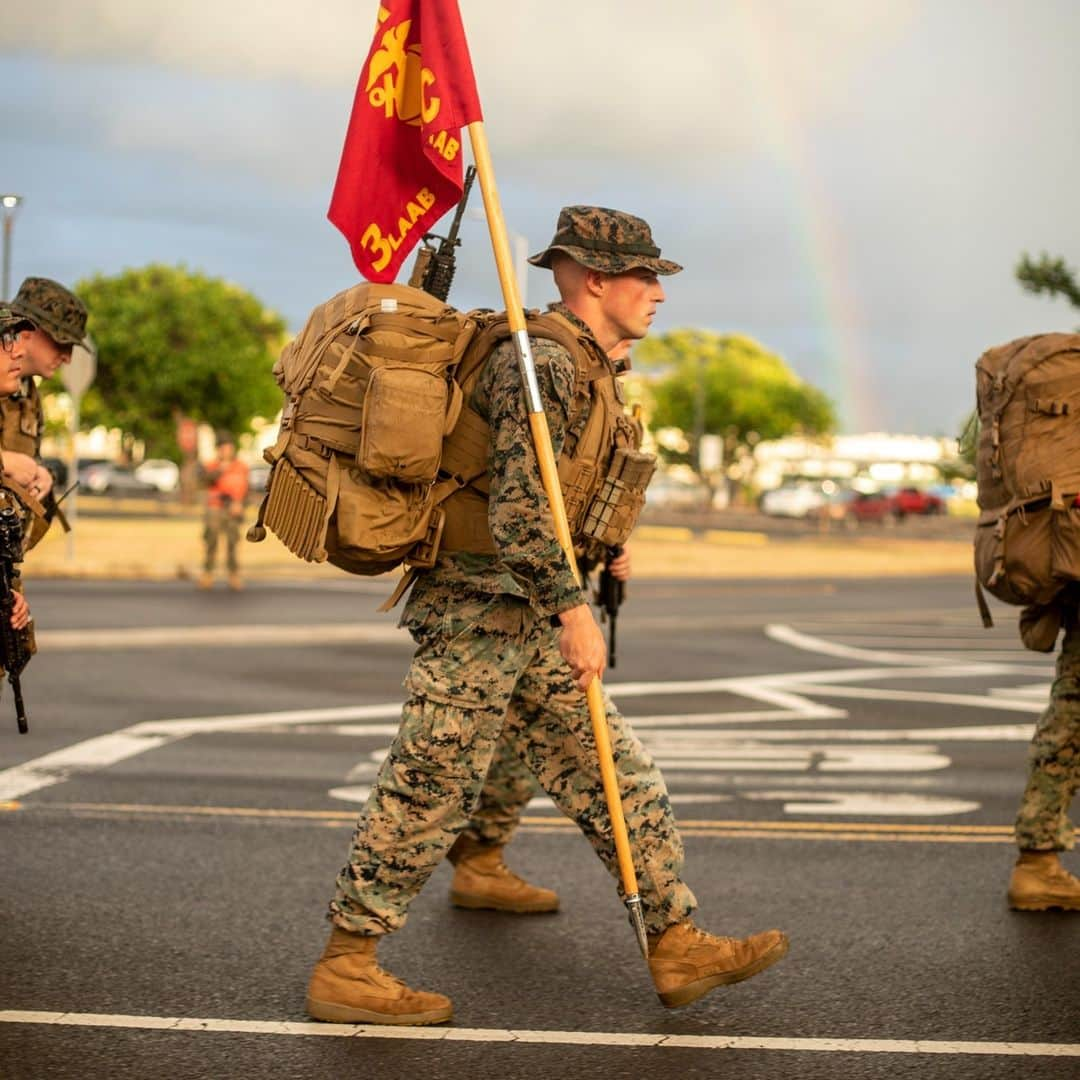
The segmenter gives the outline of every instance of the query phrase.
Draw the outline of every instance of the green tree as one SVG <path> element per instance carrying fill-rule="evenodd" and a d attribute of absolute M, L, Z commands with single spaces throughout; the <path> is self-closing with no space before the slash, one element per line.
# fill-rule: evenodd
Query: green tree
<path fill-rule="evenodd" d="M 778 355 L 772 353 L 748 336 L 685 328 L 644 340 L 634 352 L 642 367 L 659 370 L 660 375 L 650 388 L 655 407 L 650 422 L 655 427 L 678 427 L 694 440 L 705 433 L 723 436 L 727 461 L 740 449 L 762 439 L 773 439 L 793 434 L 822 435 L 834 431 L 837 421 L 832 403 L 822 392 L 800 380 Z"/>
<path fill-rule="evenodd" d="M 1080 308 L 1080 288 L 1075 271 L 1068 267 L 1062 257 L 1052 258 L 1045 251 L 1036 261 L 1025 253 L 1020 259 L 1015 269 L 1016 277 L 1024 289 L 1037 294 L 1045 292 L 1052 297 L 1063 296 L 1075 307 Z"/>
<path fill-rule="evenodd" d="M 280 394 L 272 375 L 272 365 L 285 337 L 285 322 L 249 293 L 230 283 L 179 267 L 155 264 L 111 276 L 97 275 L 76 283 L 75 290 L 89 308 L 89 329 L 98 347 L 97 375 L 82 404 L 82 419 L 87 426 L 103 425 L 123 431 L 126 440 L 143 439 L 150 455 L 179 458 L 176 437 L 176 419 L 182 415 L 237 432 L 247 431 L 254 416 L 272 416 L 280 406 Z"/>

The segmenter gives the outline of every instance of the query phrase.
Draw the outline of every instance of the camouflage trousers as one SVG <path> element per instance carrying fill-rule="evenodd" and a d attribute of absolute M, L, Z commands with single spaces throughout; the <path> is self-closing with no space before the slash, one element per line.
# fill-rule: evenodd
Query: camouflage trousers
<path fill-rule="evenodd" d="M 1028 752 L 1028 779 L 1015 824 L 1015 838 L 1021 850 L 1059 851 L 1073 848 L 1074 830 L 1068 816 L 1069 805 L 1080 783 L 1080 628 L 1073 617 L 1066 622 L 1066 630 L 1057 663 L 1056 677 L 1052 685 L 1049 705 L 1038 721 Z"/>
<path fill-rule="evenodd" d="M 408 907 L 475 811 L 485 781 L 498 789 L 513 750 L 563 812 L 577 823 L 621 888 L 609 816 L 605 802 L 587 706 L 558 651 L 557 632 L 522 599 L 506 595 L 461 599 L 429 593 L 426 607 L 406 611 L 405 621 L 419 644 L 405 683 L 408 693 L 400 727 L 359 818 L 347 866 L 340 873 L 329 914 L 336 925 L 356 933 L 379 934 L 395 931 L 405 923 Z M 647 927 L 654 932 L 687 918 L 697 903 L 682 878 L 683 849 L 663 779 L 651 758 L 609 699 L 606 703 L 615 764 Z M 510 807 L 510 818 L 478 825 L 486 840 L 507 838 L 532 790 L 516 764 L 517 803 L 497 794 L 492 801 Z"/>
<path fill-rule="evenodd" d="M 537 780 L 518 752 L 519 736 L 505 727 L 496 744 L 486 778 L 467 825 L 460 835 L 465 839 L 484 846 L 505 846 L 510 842 L 530 801 L 542 791 Z"/>
<path fill-rule="evenodd" d="M 235 574 L 238 570 L 237 547 L 240 535 L 241 519 L 224 507 L 208 507 L 206 513 L 203 538 L 205 547 L 204 569 L 207 573 L 214 570 L 220 539 L 224 537 L 226 552 L 226 565 L 228 573 Z"/>

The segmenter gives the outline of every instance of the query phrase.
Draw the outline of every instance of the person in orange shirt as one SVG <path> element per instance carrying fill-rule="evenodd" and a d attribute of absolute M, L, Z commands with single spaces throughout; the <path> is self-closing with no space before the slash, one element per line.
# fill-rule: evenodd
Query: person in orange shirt
<path fill-rule="evenodd" d="M 200 588 L 208 589 L 213 586 L 216 557 L 220 539 L 224 535 L 229 587 L 235 591 L 242 588 L 237 557 L 237 548 L 247 495 L 249 490 L 249 469 L 245 463 L 237 459 L 235 439 L 229 432 L 219 432 L 217 438 L 217 457 L 203 467 L 203 476 L 208 485 L 204 532 L 205 554 L 203 572 L 199 580 Z"/>

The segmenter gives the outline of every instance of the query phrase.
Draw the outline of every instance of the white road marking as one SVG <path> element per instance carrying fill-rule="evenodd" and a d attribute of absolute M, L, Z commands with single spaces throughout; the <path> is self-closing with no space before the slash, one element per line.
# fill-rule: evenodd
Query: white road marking
<path fill-rule="evenodd" d="M 230 731 L 259 730 L 271 723 L 279 725 L 302 724 L 395 716 L 400 713 L 400 704 L 395 704 L 315 710 L 295 710 L 278 713 L 263 713 L 144 722 L 115 733 L 86 740 L 0 772 L 0 801 L 14 800 L 41 789 L 62 782 L 75 774 L 97 771 L 182 738 L 197 734 Z"/>
<path fill-rule="evenodd" d="M 951 816 L 974 812 L 980 808 L 980 803 L 951 798 L 902 792 L 901 793 L 815 790 L 773 791 L 742 790 L 739 797 L 762 802 L 783 802 L 783 812 L 791 815 L 826 814 L 881 817 L 928 817 Z M 670 792 L 670 799 L 676 807 L 734 802 L 736 796 L 698 792 Z M 370 792 L 370 786 L 355 785 L 331 789 L 328 794 L 335 799 L 353 804 L 365 804 Z M 562 813 L 548 796 L 540 795 L 530 800 L 526 807 L 531 811 L 558 814 Z"/>
<path fill-rule="evenodd" d="M 698 793 L 671 793 L 670 798 L 675 805 L 694 804 L 712 804 L 734 801 L 734 796 L 726 795 Z M 331 797 L 345 802 L 362 804 L 366 801 L 371 790 L 370 786 L 360 785 L 351 785 L 331 789 L 327 792 Z M 532 798 L 527 805 L 529 809 L 558 811 L 557 807 L 547 795 Z"/>
<path fill-rule="evenodd" d="M 876 1053 L 919 1055 L 1033 1057 L 1080 1057 L 1080 1044 L 966 1041 L 678 1035 L 651 1033 L 481 1029 L 446 1027 L 404 1027 L 327 1024 L 312 1022 L 262 1021 L 11 1010 L 0 1011 L 0 1022 L 45 1025 L 211 1033 L 234 1033 L 285 1036 L 302 1036 L 431 1041 L 633 1047 L 643 1049 L 687 1048 L 705 1050 L 751 1050 L 835 1053 Z"/>
<path fill-rule="evenodd" d="M 152 736 L 139 733 L 137 725 L 124 731 L 87 740 L 0 772 L 0 801 L 14 800 L 36 790 L 62 782 L 75 774 L 99 770 L 163 745 L 172 740 L 166 735 Z"/>
<path fill-rule="evenodd" d="M 961 664 L 915 654 L 879 652 L 837 645 L 772 623 L 766 630 L 770 637 L 800 649 L 868 662 L 880 666 L 824 671 L 798 672 L 676 682 L 610 684 L 609 689 L 615 699 L 671 695 L 730 693 L 775 706 L 776 713 L 757 709 L 743 714 L 743 721 L 845 719 L 848 713 L 818 704 L 804 695 L 815 692 L 896 701 L 914 700 L 905 691 L 853 689 L 840 684 L 880 679 L 981 677 L 1044 674 L 1043 670 L 1005 664 Z M 111 766 L 179 738 L 208 733 L 249 731 L 306 725 L 396 719 L 401 711 L 399 702 L 369 706 L 256 713 L 143 722 L 115 733 L 85 741 L 0 772 L 0 800 L 14 800 L 75 775 Z M 1031 712 L 1033 703 L 1004 695 L 938 695 L 984 708 Z M 340 627 L 343 633 L 361 630 L 385 634 L 390 627 Z M 249 636 L 258 628 L 213 628 Z M 806 759 L 798 753 L 785 757 L 789 768 Z M 390 733 L 392 725 L 384 725 L 378 733 Z M 146 629 L 122 632 L 145 635 Z M 918 700 L 934 700 L 920 693 Z M 749 767 L 740 760 L 739 769 Z"/>
<path fill-rule="evenodd" d="M 783 802 L 783 813 L 795 815 L 804 814 L 832 814 L 871 816 L 932 817 L 970 813 L 980 808 L 981 803 L 933 796 L 923 796 L 905 792 L 897 793 L 815 790 L 810 792 L 785 790 L 759 791 L 741 791 L 742 797 L 755 801 Z"/>
<path fill-rule="evenodd" d="M 873 650 L 845 645 L 799 632 L 788 626 L 775 624 L 770 624 L 765 627 L 765 634 L 772 639 L 799 649 L 839 658 L 865 661 L 869 663 L 903 665 L 914 663 L 931 664 L 948 664 L 949 660 L 935 658 L 912 652 L 900 652 Z"/>
<path fill-rule="evenodd" d="M 169 647 L 255 647 L 285 645 L 336 644 L 412 644 L 408 632 L 393 625 L 370 623 L 328 623 L 322 624 L 183 626 L 41 631 L 37 636 L 39 646 L 50 651 L 142 650 Z"/>
<path fill-rule="evenodd" d="M 1029 685 L 1005 688 L 996 688 L 989 691 L 991 695 L 997 695 L 1036 700 L 1044 705 L 1048 700 L 1052 684 L 1048 681 Z"/>
<path fill-rule="evenodd" d="M 1046 708 L 1046 700 L 1038 701 L 1028 695 L 1014 697 L 1005 692 L 995 696 L 971 694 L 955 694 L 914 691 L 880 690 L 867 688 L 839 687 L 818 684 L 814 686 L 813 692 L 832 697 L 840 697 L 861 700 L 876 700 L 903 703 L 917 703 L 940 704 L 965 707 L 988 708 L 1029 713 L 1041 713 Z M 1028 728 L 1028 739 L 1032 733 Z"/>

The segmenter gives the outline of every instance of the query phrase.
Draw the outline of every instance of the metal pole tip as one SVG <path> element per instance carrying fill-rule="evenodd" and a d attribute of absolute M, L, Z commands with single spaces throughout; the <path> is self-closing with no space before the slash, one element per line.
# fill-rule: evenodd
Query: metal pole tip
<path fill-rule="evenodd" d="M 635 933 L 643 958 L 648 959 L 648 942 L 640 896 L 635 894 L 628 897 L 625 902 L 628 912 L 630 923 Z"/>

